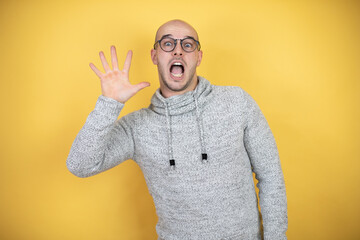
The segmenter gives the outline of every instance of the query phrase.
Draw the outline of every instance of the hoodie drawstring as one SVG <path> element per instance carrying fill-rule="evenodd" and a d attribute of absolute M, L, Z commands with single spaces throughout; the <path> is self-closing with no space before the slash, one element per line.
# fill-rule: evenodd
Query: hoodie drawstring
<path fill-rule="evenodd" d="M 172 136 L 171 121 L 169 111 L 168 105 L 169 104 L 165 103 L 166 107 L 165 106 L 165 111 L 167 123 L 168 137 L 168 149 L 170 160 L 169 158 L 170 167 L 173 169 L 175 169 L 175 161 L 173 156 L 172 141 Z"/>
<path fill-rule="evenodd" d="M 206 150 L 205 146 L 204 135 L 203 125 L 202 118 L 200 118 L 200 111 L 198 106 L 198 102 L 197 98 L 193 95 L 193 96 L 195 103 L 196 113 L 197 123 L 199 128 L 200 134 L 200 139 L 202 155 L 201 154 L 203 163 L 207 163 L 208 162 Z"/>

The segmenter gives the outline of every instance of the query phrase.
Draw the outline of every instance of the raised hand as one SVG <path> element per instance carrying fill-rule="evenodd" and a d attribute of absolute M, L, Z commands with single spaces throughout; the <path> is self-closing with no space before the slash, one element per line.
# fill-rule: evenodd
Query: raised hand
<path fill-rule="evenodd" d="M 91 68 L 100 79 L 101 83 L 102 95 L 116 100 L 119 102 L 124 103 L 134 95 L 140 90 L 148 86 L 150 86 L 150 82 L 143 82 L 133 85 L 129 81 L 129 71 L 131 63 L 132 56 L 132 52 L 133 51 L 129 50 L 124 64 L 123 70 L 118 70 L 118 63 L 116 51 L 115 46 L 111 46 L 111 51 L 112 71 L 107 62 L 103 52 L 101 50 L 99 54 L 101 61 L 105 71 L 104 73 L 97 69 L 93 63 L 89 64 Z"/>

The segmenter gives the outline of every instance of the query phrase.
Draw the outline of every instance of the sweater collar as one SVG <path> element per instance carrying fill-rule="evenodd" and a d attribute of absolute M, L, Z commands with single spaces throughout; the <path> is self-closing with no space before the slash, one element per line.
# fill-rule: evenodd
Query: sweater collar
<path fill-rule="evenodd" d="M 171 116 L 183 114 L 191 111 L 195 110 L 197 124 L 199 129 L 199 135 L 201 147 L 201 155 L 199 152 L 199 157 L 205 164 L 208 160 L 204 138 L 204 132 L 202 119 L 201 114 L 201 109 L 206 101 L 208 101 L 211 96 L 212 86 L 209 81 L 202 77 L 198 76 L 198 83 L 195 89 L 180 95 L 176 95 L 168 98 L 164 98 L 161 94 L 159 88 L 152 97 L 151 102 L 150 109 L 159 114 L 165 115 L 167 127 L 168 141 L 168 154 L 170 166 L 174 171 L 175 167 L 175 160 L 173 151 L 172 136 L 173 134 L 172 129 Z"/>
<path fill-rule="evenodd" d="M 176 95 L 168 98 L 163 97 L 160 92 L 160 88 L 156 90 L 154 94 L 151 99 L 151 103 L 150 108 L 155 112 L 162 115 L 166 115 L 166 106 L 168 109 L 168 115 L 178 115 L 194 110 L 196 106 L 195 101 L 195 97 L 199 105 L 200 108 L 206 100 L 209 95 L 212 91 L 212 86 L 208 80 L 198 75 L 198 83 L 195 89 L 180 95 Z"/>

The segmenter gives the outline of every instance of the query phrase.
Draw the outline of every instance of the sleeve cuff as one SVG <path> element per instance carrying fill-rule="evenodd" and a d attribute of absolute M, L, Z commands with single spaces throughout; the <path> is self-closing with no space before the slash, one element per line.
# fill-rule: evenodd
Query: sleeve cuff
<path fill-rule="evenodd" d="M 101 112 L 102 114 L 107 115 L 114 115 L 119 116 L 120 113 L 125 104 L 117 101 L 114 99 L 100 95 L 97 100 L 95 107 L 95 111 Z"/>

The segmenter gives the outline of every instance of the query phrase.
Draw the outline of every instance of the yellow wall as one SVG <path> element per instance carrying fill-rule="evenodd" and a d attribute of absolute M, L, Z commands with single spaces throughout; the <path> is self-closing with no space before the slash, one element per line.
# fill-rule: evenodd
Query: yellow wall
<path fill-rule="evenodd" d="M 121 66 L 129 48 L 134 52 L 130 76 L 132 82 L 150 81 L 151 85 L 128 102 L 121 115 L 148 106 L 152 94 L 158 87 L 157 71 L 149 58 L 156 28 L 165 21 L 176 18 L 184 19 L 197 28 L 204 53 L 203 63 L 197 72 L 215 84 L 241 86 L 255 98 L 268 120 L 277 141 L 287 188 L 289 224 L 288 238 L 293 240 L 314 239 L 359 239 L 358 228 L 360 215 L 359 152 L 360 30 L 360 1 L 282 1 L 278 0 L 250 1 L 159 1 L 60 1 L 0 1 L 0 14 L 1 147 L 0 156 L 0 239 L 34 239 L 38 240 L 77 239 L 156 239 L 155 225 L 157 220 L 153 204 L 140 169 L 133 161 L 128 161 L 105 173 L 86 179 L 76 178 L 67 171 L 65 162 L 73 141 L 101 93 L 99 81 L 88 65 L 91 61 L 100 68 L 98 53 L 102 49 L 108 57 L 111 44 L 116 45 Z"/>

